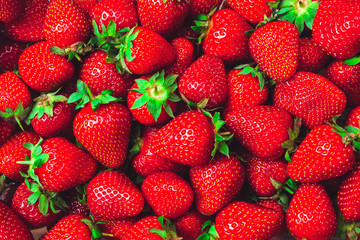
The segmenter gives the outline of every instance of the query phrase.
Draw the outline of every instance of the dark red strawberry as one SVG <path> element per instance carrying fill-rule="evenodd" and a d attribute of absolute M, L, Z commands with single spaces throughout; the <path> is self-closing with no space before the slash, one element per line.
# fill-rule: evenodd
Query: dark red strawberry
<path fill-rule="evenodd" d="M 190 6 L 189 15 L 191 18 L 195 18 L 197 15 L 202 14 L 208 14 L 214 7 L 218 7 L 221 5 L 222 1 L 220 0 L 194 0 L 190 1 Z"/>
<path fill-rule="evenodd" d="M 196 240 L 202 233 L 202 227 L 205 221 L 206 221 L 206 217 L 202 215 L 196 211 L 192 211 L 190 210 L 182 216 L 174 221 L 178 236 L 184 238 L 182 239 L 191 240 Z"/>
<path fill-rule="evenodd" d="M 336 215 L 330 199 L 324 188 L 318 184 L 302 184 L 295 193 L 291 201 L 286 214 L 286 225 L 291 234 L 297 239 L 328 239 L 335 234 L 337 226 Z"/>
<path fill-rule="evenodd" d="M 11 137 L 15 129 L 15 126 L 12 124 L 7 122 L 0 118 L 0 131 L 2 134 L 0 136 L 0 149 L 4 143 Z"/>
<path fill-rule="evenodd" d="M 312 38 L 308 37 L 303 37 L 305 38 L 300 38 L 299 47 L 299 57 L 298 62 L 297 71 L 307 71 L 317 73 L 322 69 L 324 68 L 326 64 L 329 59 L 329 56 L 324 52 L 322 50 L 319 46 L 315 44 Z"/>
<path fill-rule="evenodd" d="M 14 21 L 15 19 L 19 17 L 24 8 L 24 0 L 2 0 L 0 8 L 0 21 L 6 23 Z"/>
<path fill-rule="evenodd" d="M 358 128 L 360 128 L 360 106 L 358 106 L 351 110 L 347 118 L 345 126 L 352 126 Z"/>
<path fill-rule="evenodd" d="M 4 41 L 0 41 L 0 72 L 3 71 L 1 72 L 13 71 L 15 68 L 15 66 L 18 62 L 18 60 L 21 54 L 24 50 L 25 48 L 24 44 L 6 40 Z"/>
<path fill-rule="evenodd" d="M 60 197 L 66 202 L 67 207 L 65 210 L 67 215 L 74 214 L 80 214 L 85 216 L 89 216 L 90 212 L 86 201 L 86 194 L 85 192 L 86 184 L 82 185 L 79 185 L 75 187 L 77 188 L 72 188 L 63 192 L 60 193 Z"/>
<path fill-rule="evenodd" d="M 143 239 L 152 240 L 162 240 L 165 239 L 155 233 L 149 232 L 150 229 L 154 229 L 154 228 L 158 229 L 162 229 L 162 225 L 160 223 L 158 219 L 158 217 L 150 215 L 151 216 L 148 216 L 144 217 L 135 223 L 126 233 L 122 238 L 122 240 L 145 240 Z"/>
<path fill-rule="evenodd" d="M 91 213 L 96 219 L 103 220 L 117 220 L 138 215 L 142 211 L 144 204 L 144 199 L 142 194 L 132 181 L 123 173 L 112 170 L 108 170 L 100 173 L 91 180 L 87 186 L 86 192 L 88 205 Z"/>

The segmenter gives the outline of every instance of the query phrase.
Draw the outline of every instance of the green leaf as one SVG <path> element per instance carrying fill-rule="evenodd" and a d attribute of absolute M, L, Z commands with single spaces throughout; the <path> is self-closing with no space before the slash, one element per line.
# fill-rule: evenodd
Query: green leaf
<path fill-rule="evenodd" d="M 355 57 L 345 60 L 343 64 L 346 65 L 356 65 L 360 63 L 360 56 L 355 56 Z"/>
<path fill-rule="evenodd" d="M 136 79 L 135 81 L 140 89 L 146 89 L 150 84 L 150 82 L 144 79 L 138 78 L 140 79 Z"/>
<path fill-rule="evenodd" d="M 358 150 L 360 150 L 360 143 L 354 140 L 353 141 L 354 147 Z"/>
<path fill-rule="evenodd" d="M 225 125 L 226 121 L 220 120 L 218 121 L 216 121 L 215 124 L 215 128 L 216 130 L 220 130 L 222 126 L 223 127 Z"/>
<path fill-rule="evenodd" d="M 206 228 L 212 226 L 212 222 L 210 220 L 206 220 L 208 221 L 205 221 L 202 227 L 202 231 L 205 231 Z"/>
<path fill-rule="evenodd" d="M 116 30 L 116 25 L 114 21 L 112 20 L 110 20 L 109 25 L 108 23 L 107 30 L 108 36 L 115 36 Z"/>
<path fill-rule="evenodd" d="M 73 103 L 79 101 L 84 95 L 83 93 L 77 92 L 73 92 L 75 93 L 71 94 L 67 102 L 69 103 Z"/>
<path fill-rule="evenodd" d="M 23 146 L 27 149 L 31 151 L 33 151 L 31 150 L 35 147 L 34 146 L 32 143 L 28 142 L 26 143 L 24 143 Z"/>
<path fill-rule="evenodd" d="M 360 228 L 359 227 L 355 227 L 355 232 L 360 235 Z"/>
<path fill-rule="evenodd" d="M 212 225 L 209 230 L 209 234 L 213 235 L 214 236 L 219 236 L 216 230 L 215 225 Z"/>
<path fill-rule="evenodd" d="M 135 101 L 131 107 L 131 109 L 135 109 L 139 108 L 143 106 L 150 100 L 149 96 L 144 94 L 145 95 L 143 95 L 137 99 Z"/>
<path fill-rule="evenodd" d="M 250 73 L 255 69 L 251 68 L 253 67 L 248 66 L 244 67 L 242 71 L 239 72 L 239 74 L 246 75 Z"/>
<path fill-rule="evenodd" d="M 169 93 L 168 100 L 172 102 L 177 102 L 181 101 L 181 98 L 175 94 L 171 93 L 170 95 Z"/>
<path fill-rule="evenodd" d="M 39 211 L 45 216 L 49 215 L 48 214 L 49 205 L 49 201 L 45 195 L 43 193 L 40 197 L 39 202 Z"/>
<path fill-rule="evenodd" d="M 96 239 L 102 237 L 102 233 L 97 229 L 92 229 L 92 237 Z"/>
<path fill-rule="evenodd" d="M 305 24 L 303 17 L 299 16 L 298 15 L 295 19 L 294 23 L 297 28 L 299 32 L 300 35 L 303 31 L 304 29 L 304 22 Z"/>
<path fill-rule="evenodd" d="M 33 192 L 28 198 L 27 201 L 30 205 L 34 205 L 38 200 L 40 198 L 41 192 L 39 191 L 35 191 L 37 192 Z"/>
<path fill-rule="evenodd" d="M 171 108 L 166 101 L 164 103 L 163 101 L 163 106 L 165 111 L 170 117 L 175 118 L 175 117 Z"/>
<path fill-rule="evenodd" d="M 285 159 L 289 162 L 291 163 L 291 161 L 292 163 L 291 158 L 288 151 L 286 151 L 285 154 Z"/>
<path fill-rule="evenodd" d="M 216 142 L 220 143 L 221 142 L 225 140 L 226 139 L 219 134 L 216 134 L 215 137 Z"/>
<path fill-rule="evenodd" d="M 358 134 L 360 133 L 360 129 L 356 127 L 350 126 L 346 126 L 345 128 L 349 133 L 353 133 Z"/>
<path fill-rule="evenodd" d="M 229 148 L 226 143 L 227 142 L 220 142 L 219 145 L 219 152 L 228 157 L 229 159 Z"/>
<path fill-rule="evenodd" d="M 167 234 L 165 230 L 155 229 L 156 228 L 152 228 L 148 230 L 148 232 L 153 233 L 158 235 L 164 239 L 167 239 Z"/>

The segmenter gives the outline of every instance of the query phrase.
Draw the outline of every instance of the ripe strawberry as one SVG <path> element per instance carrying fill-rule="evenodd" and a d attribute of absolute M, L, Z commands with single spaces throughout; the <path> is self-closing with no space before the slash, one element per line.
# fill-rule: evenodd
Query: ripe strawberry
<path fill-rule="evenodd" d="M 264 72 L 273 80 L 277 82 L 283 82 L 287 80 L 295 73 L 298 64 L 299 44 L 299 33 L 295 25 L 286 21 L 272 21 L 274 22 L 269 22 L 259 28 L 250 36 L 249 43 L 250 52 L 252 57 L 258 65 L 260 69 Z"/>
<path fill-rule="evenodd" d="M 14 21 L 10 23 L 5 24 L 4 31 L 5 35 L 12 39 L 16 41 L 25 42 L 32 42 L 43 41 L 45 40 L 45 36 L 43 27 L 45 19 L 46 12 L 50 1 L 44 0 L 25 0 L 24 4 L 25 6 L 24 11 L 20 14 L 19 18 Z"/>
<path fill-rule="evenodd" d="M 287 166 L 287 173 L 291 179 L 301 182 L 315 182 L 340 176 L 351 170 L 355 163 L 355 158 L 354 153 L 350 145 L 345 146 L 342 140 L 342 136 L 332 130 L 336 130 L 332 126 L 326 125 L 320 125 L 310 131 L 291 158 L 291 162 Z"/>
<path fill-rule="evenodd" d="M 276 210 L 259 205 L 245 202 L 236 201 L 231 203 L 216 215 L 215 224 L 216 228 L 221 240 L 240 239 L 269 239 L 277 233 L 282 224 L 282 214 Z"/>
<path fill-rule="evenodd" d="M 0 149 L 0 158 L 1 162 L 0 167 L 0 172 L 5 175 L 9 178 L 16 181 L 22 181 L 23 177 L 21 176 L 20 172 L 24 173 L 27 172 L 28 166 L 21 164 L 16 163 L 19 161 L 23 161 L 25 155 L 30 155 L 30 150 L 23 147 L 24 143 L 30 143 L 35 144 L 39 141 L 40 137 L 36 133 L 28 131 L 20 132 L 13 135 L 8 141 L 4 143 Z"/>
<path fill-rule="evenodd" d="M 14 21 L 15 19 L 19 17 L 24 8 L 24 0 L 2 0 L 0 8 L 0 21 L 6 23 Z"/>
<path fill-rule="evenodd" d="M 91 213 L 96 219 L 103 220 L 117 220 L 138 215 L 142 211 L 144 204 L 144 199 L 142 194 L 132 181 L 123 173 L 112 170 L 108 170 L 100 173 L 93 178 L 89 183 L 86 190 L 88 205 Z"/>
<path fill-rule="evenodd" d="M 0 72 L 14 71 L 15 67 L 15 66 L 18 62 L 18 60 L 21 54 L 24 50 L 25 49 L 25 45 L 21 43 L 17 43 L 12 41 L 7 40 L 1 41 L 0 48 Z"/>
<path fill-rule="evenodd" d="M 235 156 L 225 157 L 227 156 L 222 156 L 213 159 L 211 162 L 204 166 L 200 166 L 192 167 L 189 173 L 191 182 L 194 190 L 197 211 L 204 215 L 212 215 L 219 211 L 229 203 L 237 194 L 242 187 L 245 180 L 245 168 Z"/>
<path fill-rule="evenodd" d="M 0 131 L 2 134 L 0 136 L 0 150 L 2 146 L 10 137 L 11 137 L 15 129 L 15 126 L 12 124 L 7 122 L 0 118 Z M 1 173 L 1 169 L 0 171 Z"/>
<path fill-rule="evenodd" d="M 98 26 L 100 26 L 102 22 L 107 27 L 110 22 L 110 20 L 114 21 L 116 25 L 116 29 L 121 29 L 127 27 L 133 27 L 139 23 L 138 15 L 136 7 L 136 2 L 133 0 L 120 0 L 122 1 L 114 0 L 108 0 L 106 1 L 102 1 L 96 4 L 95 6 L 91 8 L 90 13 L 91 18 L 95 21 Z"/>
<path fill-rule="evenodd" d="M 147 203 L 150 205 L 155 214 L 159 216 L 163 216 L 169 219 L 174 219 L 180 217 L 186 213 L 190 208 L 193 202 L 193 191 L 189 184 L 186 181 L 176 174 L 170 171 L 163 171 L 154 173 L 146 177 L 142 183 L 141 190 Z"/>
<path fill-rule="evenodd" d="M 141 25 L 154 31 L 164 36 L 168 36 L 173 33 L 182 25 L 188 14 L 190 5 L 189 1 L 183 0 L 164 0 L 160 1 L 144 0 L 137 0 L 137 8 L 140 21 Z"/>
<path fill-rule="evenodd" d="M 285 83 L 277 84 L 275 88 L 274 99 L 274 104 L 279 107 L 283 108 L 296 117 L 302 119 L 304 125 L 308 128 L 312 129 L 331 120 L 334 116 L 342 114 L 345 108 L 347 101 L 344 93 L 326 78 L 311 72 L 297 72 L 290 80 Z"/>
<path fill-rule="evenodd" d="M 347 59 L 357 54 L 360 49 L 360 30 L 358 26 L 360 24 L 360 20 L 358 17 L 360 14 L 360 2 L 356 0 L 326 0 L 320 2 L 318 10 L 313 23 L 313 38 L 316 44 L 320 46 L 326 53 L 339 60 Z"/>
<path fill-rule="evenodd" d="M 184 238 L 182 239 L 191 240 L 196 240 L 202 233 L 202 227 L 204 223 L 206 220 L 205 216 L 202 215 L 196 211 L 192 211 L 190 210 L 182 216 L 174 221 L 178 236 Z"/>
<path fill-rule="evenodd" d="M 262 199 L 258 201 L 257 200 L 257 204 L 264 207 L 272 209 L 278 212 L 281 216 L 281 221 L 280 219 L 281 225 L 276 233 L 274 233 L 274 236 L 280 236 L 284 235 L 287 231 L 285 221 L 285 213 L 282 205 L 279 204 L 276 200 L 270 199 Z"/>
<path fill-rule="evenodd" d="M 288 133 L 288 129 L 292 127 L 293 121 L 291 115 L 284 110 L 274 106 L 268 106 L 263 105 L 259 106 L 253 106 L 240 108 L 229 112 L 225 115 L 226 125 L 231 132 L 233 132 L 238 141 L 242 144 L 254 155 L 260 158 L 277 158 L 281 156 L 284 151 L 281 145 L 284 142 L 289 138 Z"/>
<path fill-rule="evenodd" d="M 149 215 L 149 216 L 144 217 L 135 223 L 126 233 L 123 237 L 122 240 L 145 240 L 143 239 L 152 240 L 162 240 L 165 239 L 155 233 L 149 232 L 150 229 L 154 229 L 154 228 L 158 229 L 162 229 L 162 226 L 156 216 Z"/>
<path fill-rule="evenodd" d="M 225 67 L 221 59 L 212 55 L 208 54 L 204 54 L 189 66 L 179 80 L 178 84 L 179 86 L 179 93 L 185 96 L 189 100 L 198 103 L 204 99 L 208 98 L 207 108 L 212 108 L 216 107 L 221 106 L 226 102 L 227 98 L 227 80 L 226 76 Z"/>
<path fill-rule="evenodd" d="M 360 105 L 360 63 L 355 65 L 348 65 L 343 62 L 345 61 L 334 61 L 326 68 L 325 77 L 329 79 L 333 83 L 345 93 L 347 100 L 348 104 L 355 106 Z"/>
<path fill-rule="evenodd" d="M 203 113 L 196 111 L 189 111 L 181 114 L 157 131 L 151 142 L 152 151 L 157 155 L 168 158 L 172 161 L 191 166 L 203 165 L 209 162 L 211 157 L 211 153 L 214 146 L 215 131 L 207 118 Z"/>
<path fill-rule="evenodd" d="M 100 223 L 96 226 L 98 226 L 100 231 L 104 233 L 111 234 L 112 236 L 104 239 L 119 240 L 121 240 L 128 231 L 137 221 L 135 218 L 125 218 L 120 220 L 112 221 L 107 221 L 103 223 Z"/>
<path fill-rule="evenodd" d="M 286 224 L 289 231 L 297 239 L 328 239 L 335 234 L 337 226 L 336 215 L 330 199 L 324 188 L 318 184 L 302 184 L 295 193 L 291 201 L 286 214 Z"/>
<path fill-rule="evenodd" d="M 360 128 L 360 106 L 358 106 L 351 110 L 347 118 L 345 126 L 352 126 L 358 128 Z"/>
<path fill-rule="evenodd" d="M 61 56 L 50 53 L 49 46 L 50 48 L 49 42 L 39 42 L 25 49 L 25 51 L 20 55 L 19 62 L 19 69 L 20 75 L 23 80 L 28 86 L 37 91 L 41 92 L 45 92 L 54 91 L 58 88 L 63 85 L 71 79 L 74 74 L 74 65 L 65 58 Z"/>
<path fill-rule="evenodd" d="M 315 43 L 312 38 L 308 37 L 302 37 L 304 38 L 300 38 L 299 47 L 299 57 L 298 62 L 297 71 L 307 71 L 317 73 L 322 69 L 324 68 L 326 64 L 329 59 L 329 56 L 317 45 Z"/>
<path fill-rule="evenodd" d="M 60 48 L 68 47 L 74 44 L 79 42 L 83 42 L 87 41 L 90 34 L 91 25 L 85 14 L 81 10 L 72 0 L 54 0 L 50 2 L 45 18 L 44 27 L 44 31 L 46 39 L 50 46 L 56 46 Z"/>
<path fill-rule="evenodd" d="M 26 225 L 6 204 L 1 201 L 0 202 L 0 239 L 13 240 L 19 239 L 20 236 L 22 240 L 32 240 L 34 239 L 30 231 Z"/>
<path fill-rule="evenodd" d="M 190 2 L 190 6 L 189 15 L 193 20 L 197 15 L 202 14 L 208 14 L 215 6 L 218 7 L 221 5 L 222 1 L 220 0 L 193 0 L 191 1 Z"/>

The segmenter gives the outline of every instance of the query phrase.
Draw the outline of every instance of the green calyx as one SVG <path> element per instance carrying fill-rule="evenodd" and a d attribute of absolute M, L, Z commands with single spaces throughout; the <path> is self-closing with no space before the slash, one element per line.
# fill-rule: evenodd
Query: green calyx
<path fill-rule="evenodd" d="M 117 102 L 121 100 L 121 98 L 116 98 L 112 96 L 113 92 L 112 90 L 103 90 L 99 95 L 94 97 L 90 90 L 90 88 L 83 82 L 79 80 L 78 79 L 77 86 L 77 92 L 71 94 L 67 102 L 70 103 L 78 102 L 76 109 L 78 109 L 84 107 L 89 101 L 92 107 L 93 111 L 97 110 L 99 108 L 100 104 L 104 104 L 112 102 Z"/>
<path fill-rule="evenodd" d="M 5 108 L 5 112 L 0 112 L 0 117 L 1 117 L 7 120 L 14 120 L 18 124 L 22 131 L 24 131 L 24 129 L 21 123 L 21 121 L 25 120 L 28 115 L 30 111 L 30 107 L 24 109 L 22 102 L 20 102 L 16 108 L 17 109 L 13 110 L 10 108 Z"/>
<path fill-rule="evenodd" d="M 148 232 L 154 233 L 158 235 L 164 239 L 165 240 L 181 240 L 182 238 L 177 236 L 175 225 L 168 219 L 164 218 L 164 216 L 160 216 L 158 219 L 162 227 L 162 229 L 158 229 L 154 228 L 149 229 Z"/>
<path fill-rule="evenodd" d="M 98 224 L 102 224 L 106 222 L 100 221 L 101 222 L 96 222 L 93 216 L 90 213 L 90 219 L 86 218 L 79 220 L 82 222 L 86 224 L 89 228 L 92 234 L 91 239 L 92 240 L 102 239 L 102 237 L 115 237 L 111 234 L 103 233 L 99 230 L 98 225 Z"/>
<path fill-rule="evenodd" d="M 169 116 L 174 117 L 172 110 L 166 101 L 179 102 L 181 99 L 174 93 L 178 86 L 177 87 L 176 79 L 178 75 L 170 75 L 166 77 L 164 70 L 160 73 L 156 73 L 150 77 L 149 81 L 140 78 L 135 80 L 138 86 L 138 88 L 130 90 L 142 94 L 132 105 L 131 109 L 136 109 L 141 107 L 146 104 L 147 109 L 152 115 L 156 122 L 160 115 L 163 107 Z"/>
<path fill-rule="evenodd" d="M 352 240 L 357 240 L 360 235 L 360 221 L 354 222 L 347 221 L 341 213 L 337 205 L 335 205 L 335 209 L 337 216 L 338 225 L 336 234 L 334 235 L 336 236 L 343 240 L 347 239 Z"/>
<path fill-rule="evenodd" d="M 50 47 L 50 52 L 61 56 L 66 56 L 68 57 L 68 61 L 72 61 L 75 57 L 78 61 L 82 62 L 82 58 L 81 57 L 93 51 L 94 49 L 93 45 L 84 43 L 82 42 L 78 42 L 73 44 L 69 47 L 67 48 L 60 48 L 56 46 L 54 46 Z"/>
<path fill-rule="evenodd" d="M 262 91 L 265 85 L 266 79 L 266 74 L 263 72 L 259 70 L 259 66 L 257 66 L 257 64 L 255 68 L 249 64 L 244 64 L 242 65 L 237 66 L 233 69 L 241 69 L 241 70 L 238 74 L 244 75 L 251 74 L 253 77 L 258 79 L 260 88 L 260 91 Z"/>
<path fill-rule="evenodd" d="M 356 55 L 358 56 L 355 56 L 349 59 L 345 60 L 343 64 L 346 65 L 356 65 L 360 63 L 360 55 Z"/>
<path fill-rule="evenodd" d="M 207 221 L 203 224 L 202 228 L 203 234 L 202 234 L 195 240 L 219 240 L 220 238 L 219 234 L 217 232 L 214 224 L 210 221 Z"/>
<path fill-rule="evenodd" d="M 349 126 L 341 127 L 336 123 L 337 119 L 340 116 L 335 116 L 333 119 L 333 123 L 331 124 L 332 123 L 327 124 L 333 127 L 332 131 L 337 133 L 342 137 L 342 141 L 346 147 L 347 146 L 350 145 L 353 149 L 354 150 L 360 150 L 360 120 L 359 123 L 359 127 Z"/>
<path fill-rule="evenodd" d="M 292 130 L 291 128 L 288 129 L 288 133 L 289 139 L 281 144 L 282 148 L 286 149 L 285 155 L 285 159 L 289 162 L 291 162 L 291 159 L 290 155 L 294 153 L 296 151 L 297 147 L 300 142 L 300 139 L 298 139 L 300 133 L 302 120 L 301 118 L 296 118 L 295 117 L 293 126 Z"/>
<path fill-rule="evenodd" d="M 200 36 L 197 38 L 198 42 L 199 46 L 200 45 L 203 39 L 207 36 L 208 30 L 210 28 L 211 24 L 211 18 L 218 9 L 217 5 L 213 7 L 207 15 L 205 14 L 200 14 L 196 16 L 194 22 L 195 24 L 196 25 L 191 27 L 194 32 Z"/>

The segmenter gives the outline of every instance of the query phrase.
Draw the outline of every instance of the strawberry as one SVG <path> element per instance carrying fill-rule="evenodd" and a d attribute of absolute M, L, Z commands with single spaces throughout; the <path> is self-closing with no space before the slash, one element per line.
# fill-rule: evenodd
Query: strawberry
<path fill-rule="evenodd" d="M 134 218 L 125 218 L 120 220 L 112 221 L 107 221 L 103 223 L 98 224 L 98 226 L 101 232 L 106 233 L 113 236 L 106 238 L 106 239 L 117 240 L 121 240 L 129 229 L 138 221 Z"/>
<path fill-rule="evenodd" d="M 116 29 L 121 29 L 127 27 L 131 28 L 138 24 L 139 21 L 136 6 L 136 2 L 133 0 L 120 0 L 122 1 L 114 0 L 109 0 L 107 1 L 102 1 L 98 3 L 90 9 L 90 15 L 93 20 L 95 20 L 96 24 L 99 25 L 103 24 L 107 27 L 110 22 L 110 20 L 114 21 L 116 25 Z"/>
<path fill-rule="evenodd" d="M 12 240 L 19 239 L 20 236 L 22 240 L 32 240 L 34 239 L 30 231 L 26 225 L 6 204 L 1 201 L 0 202 L 0 239 Z"/>
<path fill-rule="evenodd" d="M 14 71 L 15 67 L 15 66 L 18 62 L 18 60 L 21 54 L 24 50 L 25 49 L 25 45 L 21 43 L 17 43 L 12 41 L 4 40 L 6 41 L 1 41 L 0 48 L 0 72 Z"/>
<path fill-rule="evenodd" d="M 318 184 L 302 184 L 295 193 L 290 202 L 290 204 L 286 214 L 286 225 L 291 234 L 297 239 L 328 239 L 334 235 L 337 227 L 336 215 L 330 199 L 324 188 Z"/>
<path fill-rule="evenodd" d="M 194 211 L 190 210 L 182 216 L 174 221 L 175 226 L 179 237 L 182 237 L 183 239 L 190 240 L 196 240 L 202 233 L 202 227 L 204 223 L 206 220 L 205 216 L 202 215 L 196 211 Z"/>
<path fill-rule="evenodd" d="M 269 239 L 276 234 L 281 226 L 282 216 L 283 215 L 276 210 L 259 205 L 245 202 L 236 201 L 231 203 L 216 215 L 215 224 L 216 228 L 221 240 L 240 239 Z"/>
<path fill-rule="evenodd" d="M 86 191 L 88 205 L 91 213 L 96 219 L 105 220 L 117 220 L 138 215 L 142 211 L 144 204 L 144 198 L 141 192 L 129 178 L 123 173 L 112 170 L 108 170 L 98 174 L 88 183 Z"/>
<path fill-rule="evenodd" d="M 288 129 L 292 127 L 293 120 L 289 113 L 282 109 L 275 106 L 268 106 L 263 105 L 259 106 L 254 106 L 239 108 L 225 114 L 226 125 L 231 132 L 233 132 L 238 141 L 242 144 L 254 155 L 260 158 L 277 158 L 281 156 L 284 151 L 281 144 L 289 138 L 288 133 Z"/>
<path fill-rule="evenodd" d="M 273 235 L 278 236 L 282 236 L 287 231 L 285 223 L 285 213 L 282 205 L 279 204 L 276 200 L 270 199 L 262 199 L 258 201 L 257 200 L 257 204 L 264 207 L 272 209 L 278 212 L 281 216 L 281 221 L 280 219 L 281 225 L 278 229 L 278 231 Z"/>
<path fill-rule="evenodd" d="M 352 106 L 356 106 L 360 104 L 360 63 L 353 65 L 348 65 L 343 61 L 337 60 L 339 61 L 334 61 L 326 68 L 325 77 L 329 79 L 333 83 L 344 92 L 347 98 L 347 102 Z"/>
<path fill-rule="evenodd" d="M 157 131 L 151 142 L 151 148 L 154 153 L 160 156 L 168 158 L 172 161 L 191 166 L 203 165 L 209 162 L 211 157 L 211 152 L 214 146 L 215 131 L 207 118 L 204 114 L 197 111 L 188 111 L 190 112 L 185 112 L 179 115 L 163 127 Z"/>
<path fill-rule="evenodd" d="M 261 70 L 267 74 L 271 79 L 277 82 L 283 82 L 289 79 L 295 72 L 297 68 L 299 51 L 299 33 L 295 25 L 286 21 L 272 21 L 274 22 L 269 22 L 255 30 L 250 37 L 249 42 L 249 46 L 251 55 Z"/>
<path fill-rule="evenodd" d="M 12 124 L 5 121 L 0 118 L 0 131 L 2 134 L 0 136 L 0 150 L 2 146 L 10 137 L 11 137 L 15 129 L 15 126 Z"/>
<path fill-rule="evenodd" d="M 17 161 L 23 161 L 25 155 L 30 155 L 30 150 L 23 147 L 23 144 L 28 143 L 36 144 L 40 138 L 36 133 L 28 131 L 24 131 L 26 132 L 21 132 L 17 133 L 10 137 L 8 141 L 4 143 L 0 149 L 0 157 L 1 161 L 0 168 L 0 172 L 5 175 L 9 178 L 16 181 L 22 181 L 23 177 L 21 176 L 20 172 L 25 173 L 28 168 L 26 165 L 18 164 Z"/>
<path fill-rule="evenodd" d="M 24 5 L 25 3 L 25 8 L 19 18 L 14 21 L 10 23 L 5 24 L 4 31 L 5 35 L 12 39 L 16 41 L 25 42 L 32 42 L 43 41 L 45 40 L 45 36 L 43 27 L 47 10 L 50 1 L 44 0 L 25 0 Z"/>
<path fill-rule="evenodd" d="M 193 191 L 189 184 L 186 181 L 176 174 L 170 171 L 165 171 L 161 172 L 157 172 L 150 175 L 145 178 L 141 186 L 141 190 L 147 203 L 150 205 L 155 214 L 159 216 L 163 216 L 169 219 L 174 219 L 180 217 L 186 213 L 190 208 L 193 202 Z"/>
<path fill-rule="evenodd" d="M 225 67 L 221 59 L 215 56 L 208 54 L 204 54 L 189 66 L 179 80 L 178 84 L 179 88 L 179 93 L 185 96 L 185 98 L 196 103 L 198 103 L 204 99 L 208 99 L 207 108 L 212 108 L 216 107 L 221 106 L 226 102 L 227 98 L 227 80 L 226 76 Z"/>
<path fill-rule="evenodd" d="M 360 106 L 358 106 L 351 110 L 347 118 L 345 126 L 352 126 L 358 128 L 360 128 Z"/>
<path fill-rule="evenodd" d="M 358 17 L 360 14 L 360 2 L 355 0 L 325 0 L 320 3 L 317 13 L 313 22 L 313 38 L 316 44 L 320 46 L 326 53 L 339 60 L 343 60 L 352 57 L 358 53 L 360 49 L 360 30 L 358 26 L 360 24 L 360 20 Z"/>
<path fill-rule="evenodd" d="M 110 90 L 114 91 L 113 96 L 118 97 L 126 98 L 128 90 L 133 84 L 132 77 L 125 74 L 120 74 L 117 70 L 115 65 L 106 61 L 107 56 L 106 52 L 100 50 L 96 50 L 87 57 L 81 67 L 79 78 L 82 81 L 87 84 L 94 95 L 98 95 L 104 90 L 110 89 Z"/>
<path fill-rule="evenodd" d="M 297 71 L 305 71 L 317 73 L 322 69 L 324 68 L 326 64 L 329 59 L 329 56 L 324 52 L 322 50 L 319 46 L 316 45 L 312 38 L 308 37 L 302 37 L 304 38 L 300 38 L 299 47 L 299 57 L 298 62 Z"/>
<path fill-rule="evenodd" d="M 222 1 L 220 0 L 193 0 L 191 1 L 190 2 L 190 6 L 189 15 L 193 20 L 197 15 L 202 14 L 208 14 L 214 7 L 218 7 L 221 5 Z"/>
<path fill-rule="evenodd" d="M 25 51 L 20 55 L 19 62 L 19 69 L 20 75 L 24 82 L 31 88 L 37 91 L 42 92 L 47 91 L 45 92 L 53 91 L 63 85 L 71 79 L 74 74 L 74 65 L 65 58 L 61 56 L 50 53 L 49 46 L 50 48 L 49 42 L 39 42 L 25 49 Z"/>
<path fill-rule="evenodd" d="M 90 15 L 91 9 L 101 0 L 74 0 L 74 3 L 88 16 Z"/>
<path fill-rule="evenodd" d="M 164 36 L 167 36 L 173 33 L 181 26 L 188 14 L 190 5 L 189 1 L 183 0 L 162 0 L 158 1 L 146 0 L 137 0 L 137 8 L 140 21 L 141 25 L 154 31 Z"/>
<path fill-rule="evenodd" d="M 72 0 L 54 0 L 50 2 L 50 3 L 46 13 L 44 25 L 44 29 L 45 37 L 50 46 L 56 46 L 60 48 L 68 47 L 74 44 L 79 42 L 83 42 L 87 41 L 90 33 L 91 26 L 89 21 L 86 16 Z"/>
<path fill-rule="evenodd" d="M 149 232 L 150 229 L 154 229 L 154 228 L 158 229 L 162 229 L 162 226 L 156 216 L 149 215 L 149 216 L 144 217 L 135 223 L 126 233 L 123 237 L 122 240 L 145 240 L 143 239 L 152 240 L 162 240 L 165 239 L 155 233 Z"/>
<path fill-rule="evenodd" d="M 342 140 L 342 136 L 334 131 L 334 127 L 327 125 L 320 125 L 309 132 L 296 151 L 287 166 L 287 173 L 291 179 L 301 182 L 315 182 L 336 177 L 343 175 L 351 170 L 355 163 L 355 157 L 351 145 L 345 145 Z"/>
<path fill-rule="evenodd" d="M 211 162 L 204 166 L 196 166 L 191 168 L 189 173 L 191 182 L 194 190 L 197 211 L 204 215 L 212 215 L 219 211 L 229 203 L 237 194 L 241 188 L 245 180 L 245 168 L 235 156 L 225 157 L 227 156 L 222 156 L 213 159 Z"/>
<path fill-rule="evenodd" d="M 19 17 L 24 8 L 24 0 L 2 0 L 0 10 L 0 21 L 6 23 L 14 21 L 15 19 Z"/>
<path fill-rule="evenodd" d="M 289 81 L 276 85 L 274 96 L 274 104 L 279 107 L 283 108 L 297 118 L 301 118 L 305 127 L 312 129 L 322 124 L 330 121 L 334 116 L 342 114 L 345 108 L 347 101 L 344 93 L 325 77 L 309 72 L 297 72 Z"/>

